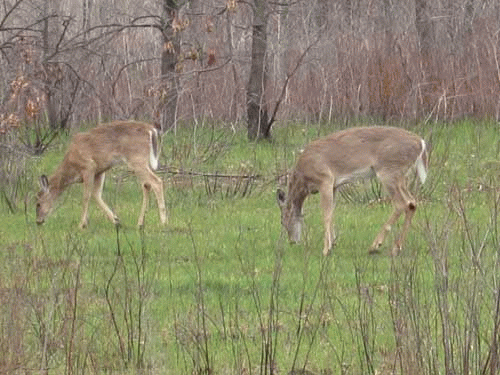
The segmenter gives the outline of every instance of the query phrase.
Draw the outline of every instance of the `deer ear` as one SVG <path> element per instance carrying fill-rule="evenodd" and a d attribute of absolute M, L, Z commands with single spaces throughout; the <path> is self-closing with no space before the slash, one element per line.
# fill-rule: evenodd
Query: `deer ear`
<path fill-rule="evenodd" d="M 286 195 L 284 191 L 278 188 L 276 196 L 278 204 L 281 207 L 283 207 L 286 201 Z"/>
<path fill-rule="evenodd" d="M 43 192 L 48 192 L 49 188 L 49 184 L 48 179 L 46 175 L 41 175 L 39 179 L 39 181 L 40 187 Z"/>

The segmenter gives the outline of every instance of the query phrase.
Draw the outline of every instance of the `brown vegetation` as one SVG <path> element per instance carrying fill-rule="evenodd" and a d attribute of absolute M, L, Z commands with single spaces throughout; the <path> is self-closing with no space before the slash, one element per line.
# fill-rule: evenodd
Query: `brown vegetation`
<path fill-rule="evenodd" d="M 208 2 L 193 1 L 190 7 L 173 6 L 169 1 L 119 8 L 110 8 L 98 2 L 89 9 L 59 4 L 50 15 L 33 13 L 31 20 L 21 18 L 28 2 L 21 1 L 0 13 L 1 82 L 0 87 L 1 122 L 0 131 L 4 133 L 16 123 L 5 119 L 18 119 L 24 123 L 49 122 L 53 128 L 66 128 L 73 124 L 113 119 L 151 119 L 168 127 L 175 127 L 181 122 L 206 118 L 235 122 L 247 119 L 246 89 L 251 86 L 258 92 L 264 90 L 256 104 L 265 114 L 279 104 L 278 119 L 325 119 L 372 116 L 386 120 L 455 119 L 463 117 L 496 118 L 500 117 L 500 63 L 499 6 L 470 0 L 464 9 L 450 4 L 404 1 L 396 4 L 380 1 L 345 2 L 336 6 L 326 3 L 294 2 L 289 5 L 268 3 L 264 7 L 267 26 L 264 64 L 268 67 L 256 78 L 260 82 L 249 82 L 254 8 L 241 2 L 212 0 Z M 43 152 L 44 134 L 38 130 L 34 148 Z M 42 32 L 37 22 L 49 28 L 51 33 Z M 284 87 L 286 96 L 279 100 Z"/>

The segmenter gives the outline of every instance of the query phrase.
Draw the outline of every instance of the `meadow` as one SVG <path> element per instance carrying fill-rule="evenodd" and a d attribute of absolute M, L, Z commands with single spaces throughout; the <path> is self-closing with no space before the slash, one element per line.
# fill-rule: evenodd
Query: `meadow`
<path fill-rule="evenodd" d="M 368 255 L 368 247 L 392 208 L 377 183 L 367 182 L 343 190 L 338 196 L 335 218 L 338 240 L 329 257 L 321 256 L 323 233 L 318 196 L 310 196 L 304 205 L 305 230 L 303 243 L 291 245 L 282 231 L 275 193 L 299 151 L 307 142 L 341 128 L 340 124 L 277 124 L 272 142 L 248 143 L 244 129 L 234 129 L 217 124 L 203 123 L 168 132 L 163 136 L 160 175 L 164 181 L 169 222 L 161 227 L 153 197 L 143 231 L 136 228 L 142 196 L 135 177 L 121 167 L 108 172 L 103 196 L 120 218 L 122 226 L 116 229 L 92 201 L 89 226 L 84 232 L 77 229 L 81 211 L 81 185 L 72 186 L 58 201 L 57 208 L 43 226 L 36 226 L 33 203 L 39 174 L 52 172 L 61 160 L 70 137 L 64 136 L 40 158 L 27 159 L 21 187 L 26 198 L 15 210 L 3 199 L 0 204 L 0 349 L 0 373 L 93 374 L 448 374 L 494 374 L 500 367 L 500 239 L 498 217 L 500 198 L 500 140 L 498 123 L 464 121 L 451 124 L 430 123 L 406 126 L 431 144 L 429 175 L 424 186 L 415 186 L 419 204 L 403 253 L 396 257 L 390 257 L 391 233 L 379 254 Z"/>

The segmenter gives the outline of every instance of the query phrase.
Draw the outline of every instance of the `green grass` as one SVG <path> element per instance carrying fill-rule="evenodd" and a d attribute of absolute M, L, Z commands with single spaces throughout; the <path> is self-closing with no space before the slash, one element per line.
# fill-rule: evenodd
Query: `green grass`
<path fill-rule="evenodd" d="M 494 325 L 499 260 L 496 210 L 499 161 L 498 125 L 482 123 L 463 122 L 451 125 L 425 124 L 414 130 L 432 141 L 432 153 L 429 179 L 419 195 L 421 201 L 402 256 L 390 258 L 391 233 L 381 253 L 370 257 L 366 251 L 391 209 L 389 204 L 376 202 L 376 195 L 357 193 L 353 202 L 339 198 L 335 214 L 338 242 L 328 258 L 321 256 L 323 234 L 318 196 L 310 196 L 304 205 L 305 227 L 303 244 L 290 245 L 281 231 L 275 192 L 279 179 L 294 163 L 296 152 L 312 139 L 335 129 L 324 126 L 281 125 L 274 130 L 274 142 L 247 143 L 244 130 L 234 133 L 226 128 L 203 127 L 182 129 L 163 137 L 163 173 L 169 221 L 163 228 L 159 223 L 155 200 L 151 199 L 144 232 L 135 228 L 142 197 L 135 178 L 119 168 L 108 173 L 104 195 L 123 223 L 118 233 L 92 202 L 89 229 L 80 232 L 77 228 L 81 212 L 81 186 L 73 186 L 60 198 L 57 209 L 42 227 L 35 226 L 33 205 L 12 214 L 0 204 L 0 317 L 1 327 L 0 351 L 7 353 L 0 368 L 33 369 L 50 368 L 50 373 L 67 373 L 69 368 L 82 373 L 134 373 L 137 366 L 152 374 L 211 373 L 284 373 L 303 366 L 316 374 L 403 373 L 436 373 L 452 367 L 462 374 L 468 357 L 472 373 L 485 367 Z M 68 140 L 64 139 L 26 172 L 33 183 L 28 198 L 35 195 L 37 175 L 51 172 L 61 160 Z M 244 186 L 219 175 L 252 175 L 257 177 L 243 195 Z M 177 171 L 196 173 L 180 176 Z M 264 348 L 272 359 L 266 361 Z"/>

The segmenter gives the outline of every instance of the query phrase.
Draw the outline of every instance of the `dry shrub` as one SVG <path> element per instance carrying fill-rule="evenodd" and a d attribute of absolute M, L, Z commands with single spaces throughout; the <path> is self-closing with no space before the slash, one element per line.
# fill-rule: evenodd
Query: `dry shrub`
<path fill-rule="evenodd" d="M 427 54 L 419 53 L 417 36 L 408 33 L 394 36 L 376 33 L 366 35 L 342 34 L 336 36 L 333 49 L 323 50 L 316 63 L 304 64 L 290 83 L 284 113 L 291 115 L 299 113 L 308 114 L 331 114 L 344 117 L 359 116 L 372 116 L 386 120 L 397 119 L 428 119 L 452 120 L 468 116 L 483 118 L 500 117 L 500 68 L 499 35 L 495 34 L 490 20 L 477 19 L 471 31 L 464 37 L 460 48 L 455 51 L 437 47 Z"/>
<path fill-rule="evenodd" d="M 25 333 L 28 328 L 24 323 L 27 319 L 27 309 L 24 302 L 22 289 L 8 288 L 0 282 L 0 315 L 1 319 L 0 323 L 0 351 L 2 354 L 0 357 L 0 374 L 14 373 L 18 369 L 24 367 L 29 356 L 25 351 Z"/>

